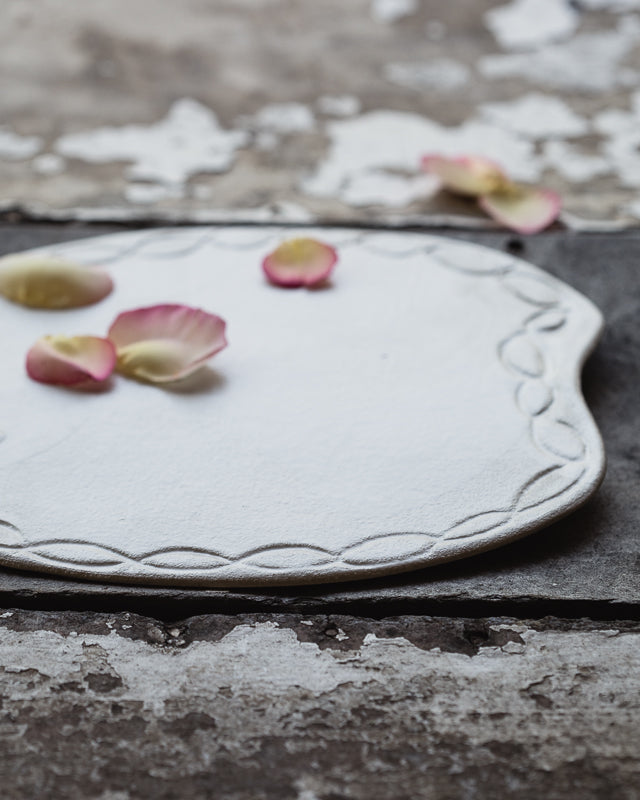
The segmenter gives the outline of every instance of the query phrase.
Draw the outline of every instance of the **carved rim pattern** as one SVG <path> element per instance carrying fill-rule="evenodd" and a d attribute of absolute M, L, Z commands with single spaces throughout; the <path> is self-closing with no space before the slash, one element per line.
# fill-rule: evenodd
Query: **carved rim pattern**
<path fill-rule="evenodd" d="M 395 532 L 373 535 L 338 551 L 297 542 L 273 543 L 232 557 L 220 551 L 194 547 L 167 547 L 135 556 L 116 548 L 76 538 L 57 537 L 29 543 L 17 527 L 0 518 L 0 560 L 9 566 L 62 573 L 99 580 L 211 586 L 329 582 L 414 569 L 491 549 L 553 522 L 585 501 L 598 488 L 604 473 L 604 452 L 600 437 L 579 390 L 580 368 L 598 339 L 602 325 L 601 314 L 589 301 L 556 279 L 524 261 L 478 245 L 427 235 L 323 229 L 319 235 L 341 249 L 356 246 L 393 259 L 422 253 L 443 268 L 454 270 L 475 279 L 491 279 L 524 303 L 528 311 L 518 328 L 496 345 L 497 358 L 514 379 L 514 402 L 527 420 L 532 444 L 550 456 L 550 465 L 534 475 L 518 489 L 508 506 L 486 509 L 464 517 L 445 530 L 426 532 Z M 213 227 L 209 228 L 161 229 L 143 233 L 116 234 L 68 243 L 46 250 L 74 257 L 85 248 L 84 262 L 108 265 L 139 254 L 155 259 L 174 259 L 192 254 L 202 248 L 264 251 L 290 229 L 286 228 Z M 575 368 L 570 383 L 558 383 L 546 365 L 554 333 L 564 328 L 571 314 L 581 314 L 585 321 L 582 341 L 576 342 Z M 575 419 L 565 419 L 554 410 L 554 399 L 562 394 L 571 396 Z M 395 543 L 397 557 L 390 561 L 386 552 L 390 539 Z"/>

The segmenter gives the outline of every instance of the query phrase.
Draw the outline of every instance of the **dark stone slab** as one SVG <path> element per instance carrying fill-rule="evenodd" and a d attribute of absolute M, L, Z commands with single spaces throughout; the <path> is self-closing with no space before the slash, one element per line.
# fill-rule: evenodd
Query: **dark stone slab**
<path fill-rule="evenodd" d="M 477 612 L 484 607 L 518 613 L 518 606 L 534 613 L 604 616 L 634 616 L 640 608 L 640 403 L 637 396 L 640 383 L 640 280 L 640 233 L 582 234 L 555 231 L 524 239 L 500 233 L 441 232 L 516 253 L 567 282 L 593 300 L 603 311 L 607 324 L 603 339 L 585 367 L 583 378 L 585 396 L 603 435 L 608 456 L 608 471 L 602 486 L 594 498 L 577 512 L 544 530 L 508 546 L 463 561 L 383 579 L 331 585 L 263 590 L 197 590 L 106 585 L 0 570 L 0 602 L 4 607 L 134 609 L 168 618 L 206 611 L 311 610 L 328 609 L 367 614 Z M 0 225 L 0 253 L 4 253 L 53 242 L 122 230 L 116 226 L 96 225 L 6 224 Z"/>

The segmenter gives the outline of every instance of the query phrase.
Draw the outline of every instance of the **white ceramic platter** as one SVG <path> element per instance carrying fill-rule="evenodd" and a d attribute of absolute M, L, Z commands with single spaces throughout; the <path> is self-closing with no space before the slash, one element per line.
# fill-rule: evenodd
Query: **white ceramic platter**
<path fill-rule="evenodd" d="M 109 581 L 217 586 L 326 582 L 408 570 L 493 548 L 546 525 L 584 502 L 596 489 L 604 472 L 604 448 L 579 390 L 580 368 L 602 329 L 601 315 L 589 301 L 555 278 L 509 255 L 474 245 L 420 234 L 232 227 L 168 229 L 113 235 L 50 247 L 46 251 L 110 269 L 117 291 L 97 306 L 63 313 L 31 311 L 2 301 L 0 371 L 0 562 L 13 567 Z M 169 301 L 199 306 L 226 318 L 230 345 L 195 378 L 166 390 L 115 377 L 109 391 L 86 393 L 36 384 L 27 378 L 23 365 L 26 351 L 41 334 L 104 334 L 118 311 Z M 340 259 L 331 288 L 315 291 L 278 289 L 264 282 L 259 262 L 278 243 L 292 235 L 312 235 L 336 246 Z"/>

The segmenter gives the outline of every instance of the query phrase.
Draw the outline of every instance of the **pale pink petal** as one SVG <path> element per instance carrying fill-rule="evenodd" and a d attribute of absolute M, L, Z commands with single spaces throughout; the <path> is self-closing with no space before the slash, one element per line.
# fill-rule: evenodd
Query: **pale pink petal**
<path fill-rule="evenodd" d="M 89 305 L 97 302 L 107 296 L 113 290 L 113 282 L 107 273 L 95 267 L 85 267 L 57 258 L 27 254 L 10 256 L 0 259 L 0 293 L 13 302 L 34 308 L 47 309 L 67 309 Z"/>
<path fill-rule="evenodd" d="M 554 192 L 533 187 L 514 185 L 508 191 L 492 193 L 482 197 L 478 202 L 484 211 L 504 226 L 523 234 L 529 234 L 539 232 L 554 222 L 558 217 L 561 206 L 560 197 Z"/>
<path fill-rule="evenodd" d="M 265 274 L 270 282 L 279 286 L 292 288 L 304 286 L 308 287 L 320 284 L 328 279 L 333 270 L 338 259 L 336 250 L 331 246 L 311 238 L 293 238 L 284 242 L 263 260 L 262 265 Z"/>
<path fill-rule="evenodd" d="M 483 157 L 469 156 L 450 158 L 437 155 L 427 155 L 422 158 L 422 166 L 425 171 L 435 175 L 440 179 L 443 187 L 452 192 L 470 196 L 478 196 L 491 192 L 499 190 L 509 183 L 508 179 L 503 171 L 497 164 Z"/>
<path fill-rule="evenodd" d="M 152 383 L 162 383 L 174 381 L 188 376 L 227 345 L 225 334 L 226 322 L 219 317 L 202 310 L 182 305 L 164 304 L 120 313 L 107 333 L 117 350 L 117 368 L 122 374 Z"/>
<path fill-rule="evenodd" d="M 42 337 L 28 352 L 26 362 L 27 373 L 33 380 L 43 383 L 70 386 L 91 381 L 103 381 L 112 373 L 116 363 L 116 353 L 114 345 L 107 339 L 90 336 L 80 336 L 70 337 L 56 335 Z"/>

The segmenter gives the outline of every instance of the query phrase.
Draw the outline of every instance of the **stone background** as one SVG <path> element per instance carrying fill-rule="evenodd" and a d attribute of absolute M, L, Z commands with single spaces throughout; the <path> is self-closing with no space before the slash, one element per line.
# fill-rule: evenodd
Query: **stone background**
<path fill-rule="evenodd" d="M 639 0 L 461 0 L 445 3 L 434 0 L 195 0 L 111 0 L 106 4 L 79 0 L 3 0 L 0 55 L 0 206 L 47 218 L 124 219 L 343 221 L 486 224 L 472 204 L 436 193 L 433 181 L 419 172 L 420 155 L 430 152 L 483 154 L 498 159 L 514 178 L 558 189 L 565 201 L 564 223 L 578 230 L 636 225 L 640 217 L 640 4 Z"/>

